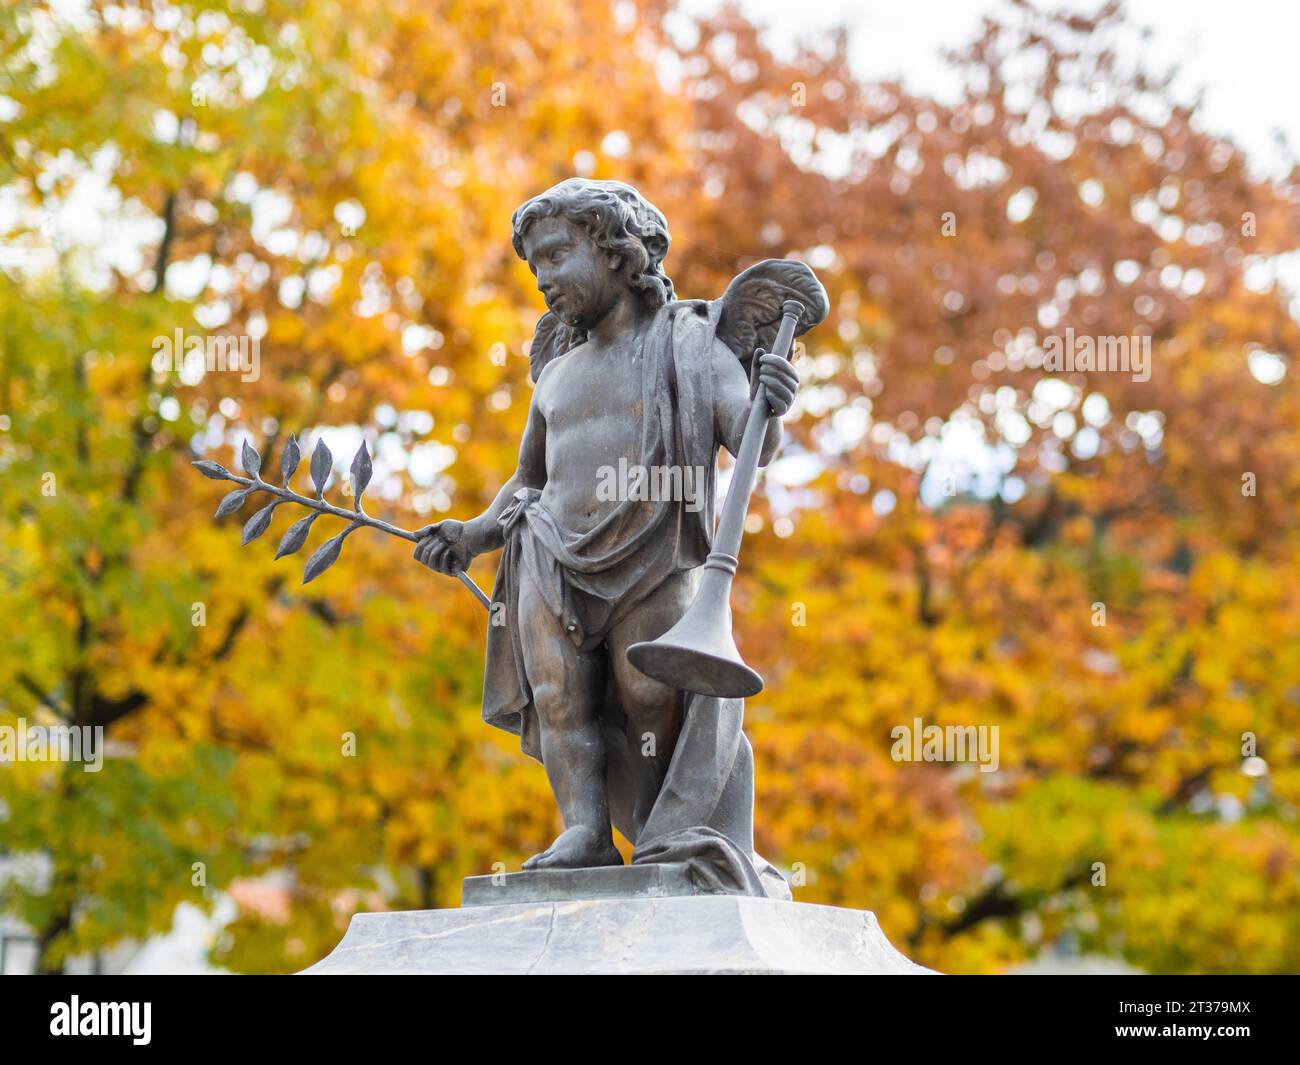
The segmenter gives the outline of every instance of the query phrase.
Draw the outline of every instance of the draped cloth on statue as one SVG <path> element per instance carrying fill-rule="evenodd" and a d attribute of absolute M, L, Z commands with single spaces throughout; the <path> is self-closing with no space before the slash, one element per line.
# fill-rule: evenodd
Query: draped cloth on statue
<path fill-rule="evenodd" d="M 712 540 L 717 439 L 715 428 L 712 361 L 719 306 L 702 301 L 675 301 L 658 310 L 644 337 L 641 357 L 643 421 L 639 463 L 643 468 L 704 469 L 703 500 L 647 503 L 631 499 L 620 501 L 596 527 L 581 535 L 562 527 L 542 503 L 537 489 L 521 489 L 500 518 L 506 544 L 492 594 L 494 604 L 488 629 L 483 714 L 485 722 L 519 736 L 523 752 L 541 761 L 538 717 L 525 669 L 518 619 L 518 595 L 522 580 L 531 580 L 578 650 L 589 651 L 601 645 L 613 625 L 674 573 L 695 570 L 705 562 Z M 633 775 L 642 764 L 640 743 L 609 684 L 599 714 L 606 749 L 609 807 L 615 827 L 634 844 L 633 863 L 685 862 L 699 884 L 713 891 L 790 898 L 789 889 L 779 872 L 753 851 L 753 753 L 742 731 L 743 701 L 686 693 L 683 723 L 662 789 L 640 834 L 633 826 Z"/>

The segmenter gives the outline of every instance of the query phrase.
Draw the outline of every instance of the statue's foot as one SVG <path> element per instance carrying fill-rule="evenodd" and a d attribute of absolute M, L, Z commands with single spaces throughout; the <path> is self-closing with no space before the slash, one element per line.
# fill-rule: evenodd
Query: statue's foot
<path fill-rule="evenodd" d="M 552 868 L 580 868 L 624 865 L 623 859 L 607 833 L 603 835 L 587 825 L 575 825 L 562 833 L 548 849 L 526 860 L 521 867 L 525 870 Z"/>

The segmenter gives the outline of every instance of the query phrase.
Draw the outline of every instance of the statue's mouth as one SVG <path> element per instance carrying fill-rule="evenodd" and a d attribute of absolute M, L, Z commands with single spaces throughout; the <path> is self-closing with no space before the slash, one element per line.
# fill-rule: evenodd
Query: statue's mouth
<path fill-rule="evenodd" d="M 547 303 L 548 309 L 567 325 L 571 326 L 575 324 L 575 316 L 569 312 L 570 301 L 562 294 L 555 297 Z"/>

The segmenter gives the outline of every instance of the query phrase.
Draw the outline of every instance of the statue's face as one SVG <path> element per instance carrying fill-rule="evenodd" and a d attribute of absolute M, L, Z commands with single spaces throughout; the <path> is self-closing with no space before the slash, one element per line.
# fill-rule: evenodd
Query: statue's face
<path fill-rule="evenodd" d="M 568 326 L 586 329 L 600 321 L 629 290 L 619 271 L 619 259 L 598 249 L 584 228 L 561 216 L 541 218 L 529 227 L 522 240 L 525 257 L 549 309 Z"/>

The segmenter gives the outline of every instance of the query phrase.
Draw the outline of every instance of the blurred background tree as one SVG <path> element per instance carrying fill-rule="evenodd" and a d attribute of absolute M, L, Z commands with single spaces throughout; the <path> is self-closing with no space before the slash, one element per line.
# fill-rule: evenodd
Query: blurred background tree
<path fill-rule="evenodd" d="M 257 880 L 274 883 L 288 904 L 262 906 L 247 892 L 212 957 L 238 971 L 295 971 L 332 949 L 352 911 L 457 905 L 461 877 L 516 863 L 551 838 L 556 819 L 543 773 L 478 719 L 484 619 L 464 590 L 406 562 L 396 541 L 363 531 L 328 575 L 300 590 L 301 558 L 338 529 L 321 520 L 301 557 L 275 563 L 269 540 L 239 549 L 239 515 L 212 522 L 220 487 L 193 475 L 192 456 L 225 462 L 250 437 L 273 471 L 288 433 L 328 442 L 341 469 L 363 437 L 377 458 L 371 509 L 406 527 L 479 512 L 511 471 L 529 395 L 526 350 L 541 303 L 509 244 L 509 210 L 572 173 L 633 181 L 669 216 L 676 241 L 667 265 L 683 297 L 716 296 L 735 272 L 768 255 L 805 257 L 826 281 L 834 311 L 803 353 L 804 389 L 751 527 L 736 597 L 739 641 L 769 686 L 748 708 L 758 767 L 759 850 L 796 873 L 796 899 L 873 908 L 892 940 L 924 963 L 955 972 L 997 971 L 1044 951 L 1109 954 L 1154 971 L 1293 971 L 1300 967 L 1300 596 L 1297 577 L 1297 326 L 1271 265 L 1300 244 L 1300 173 L 1264 180 L 1118 44 L 1127 26 L 1113 7 L 1085 20 L 1011 3 L 960 56 L 965 96 L 948 106 L 853 76 L 841 34 L 778 58 L 736 10 L 694 21 L 658 2 L 256 3 L 11 4 L 0 15 L 0 505 L 0 595 L 11 626 L 0 662 L 0 720 L 102 724 L 112 744 L 103 772 L 19 762 L 0 771 L 0 846 L 19 871 L 0 884 L 0 908 L 35 930 L 41 969 L 167 928 L 179 901 L 210 907 L 220 891 Z M 891 761 L 891 729 L 914 721 L 999 726 L 1000 769 Z M 1046 372 L 1042 343 L 1070 327 L 1081 336 L 1150 336 L 1152 375 Z M 258 377 L 154 370 L 157 340 L 176 332 L 257 340 Z M 495 555 L 473 571 L 489 584 Z"/>

